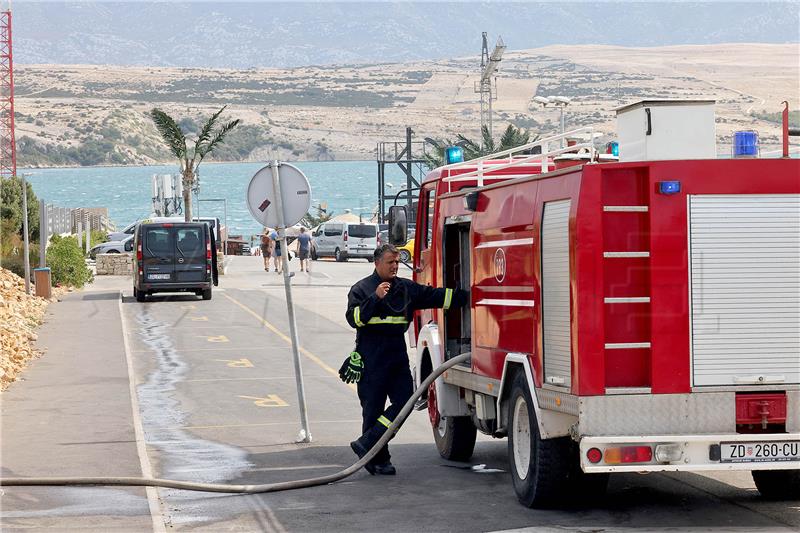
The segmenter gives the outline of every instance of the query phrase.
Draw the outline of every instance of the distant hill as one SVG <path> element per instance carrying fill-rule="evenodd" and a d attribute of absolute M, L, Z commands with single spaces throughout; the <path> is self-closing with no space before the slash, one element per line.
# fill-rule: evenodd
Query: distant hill
<path fill-rule="evenodd" d="M 480 55 L 481 31 L 488 31 L 493 42 L 501 34 L 511 51 L 557 44 L 598 44 L 628 46 L 653 46 L 752 42 L 769 43 L 797 43 L 800 39 L 797 2 L 708 2 L 698 3 L 676 2 L 553 2 L 549 3 L 463 2 L 277 3 L 269 2 L 27 2 L 13 2 L 15 62 L 26 64 L 103 64 L 221 68 L 282 67 L 401 62 Z"/>
<path fill-rule="evenodd" d="M 404 138 L 406 126 L 412 126 L 416 138 L 453 139 L 459 132 L 476 139 L 480 123 L 480 103 L 473 86 L 478 79 L 475 57 L 374 65 L 307 67 L 276 69 L 231 69 L 73 65 L 16 65 L 16 131 L 20 166 L 139 164 L 171 161 L 147 113 L 157 105 L 179 118 L 184 131 L 195 134 L 202 121 L 222 106 L 227 104 L 226 117 L 244 120 L 214 155 L 216 160 L 259 161 L 274 157 L 293 160 L 373 159 L 376 143 Z M 717 45 L 628 48 L 602 45 L 555 46 L 507 52 L 498 70 L 493 111 L 495 136 L 509 123 L 546 137 L 560 131 L 559 110 L 535 103 L 534 95 L 571 97 L 565 116 L 567 130 L 591 125 L 603 143 L 616 135 L 615 107 L 644 99 L 715 99 L 719 153 L 729 152 L 732 131 L 758 129 L 763 153 L 780 148 L 780 126 L 777 122 L 782 100 L 789 100 L 791 110 L 799 110 L 800 50 L 793 44 L 729 44 Z"/>

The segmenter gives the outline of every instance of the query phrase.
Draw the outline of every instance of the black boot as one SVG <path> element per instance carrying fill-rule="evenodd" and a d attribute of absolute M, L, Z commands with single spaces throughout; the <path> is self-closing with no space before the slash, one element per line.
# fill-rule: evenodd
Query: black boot
<path fill-rule="evenodd" d="M 378 464 L 373 466 L 376 474 L 381 475 L 396 475 L 396 469 L 391 462 L 387 461 L 386 463 Z"/>
<path fill-rule="evenodd" d="M 378 422 L 358 439 L 350 443 L 351 448 L 359 458 L 363 458 L 374 446 L 383 435 L 388 428 L 380 422 Z M 375 475 L 376 471 L 376 465 L 370 463 L 366 463 L 365 468 L 370 474 Z"/>

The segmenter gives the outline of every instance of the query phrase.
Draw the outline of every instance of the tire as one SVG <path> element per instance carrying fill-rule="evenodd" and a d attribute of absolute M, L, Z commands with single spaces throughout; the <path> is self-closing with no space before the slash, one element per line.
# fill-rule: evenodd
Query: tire
<path fill-rule="evenodd" d="M 137 302 L 145 302 L 146 298 L 146 293 L 140 290 L 135 290 L 135 295 Z"/>
<path fill-rule="evenodd" d="M 451 417 L 441 417 L 438 410 L 435 388 L 435 383 L 430 383 L 428 390 L 428 413 L 432 428 L 435 442 L 440 455 L 444 459 L 455 461 L 468 461 L 472 456 L 476 440 L 477 430 L 469 416 Z"/>
<path fill-rule="evenodd" d="M 524 372 L 518 372 L 514 379 L 508 404 L 508 451 L 511 475 L 514 488 L 519 501 L 527 507 L 545 508 L 554 507 L 564 501 L 569 501 L 566 497 L 569 484 L 570 438 L 566 437 L 547 439 L 541 438 L 528 384 Z"/>
<path fill-rule="evenodd" d="M 569 476 L 569 493 L 577 496 L 572 501 L 587 502 L 596 502 L 605 495 L 610 476 L 610 473 L 597 473 L 587 474 L 581 469 L 580 462 L 580 452 L 578 444 L 574 442 L 570 442 Z"/>
<path fill-rule="evenodd" d="M 410 263 L 411 259 L 411 255 L 410 254 L 407 250 L 403 249 L 400 252 L 399 257 L 402 262 L 406 263 Z"/>
<path fill-rule="evenodd" d="M 213 289 L 210 288 L 202 290 L 202 299 L 205 300 L 211 300 L 212 298 L 212 290 Z"/>
<path fill-rule="evenodd" d="M 752 477 L 759 492 L 764 499 L 777 500 L 800 500 L 800 470 L 753 470 Z"/>

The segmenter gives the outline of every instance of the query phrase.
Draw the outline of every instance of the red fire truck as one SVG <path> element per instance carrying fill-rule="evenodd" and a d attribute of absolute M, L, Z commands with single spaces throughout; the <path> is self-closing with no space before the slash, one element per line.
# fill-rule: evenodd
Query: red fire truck
<path fill-rule="evenodd" d="M 471 287 L 471 305 L 462 310 L 418 312 L 408 333 L 416 350 L 415 377 L 418 383 L 445 360 L 469 351 L 470 363 L 451 368 L 428 389 L 427 406 L 437 448 L 444 459 L 469 460 L 477 433 L 506 438 L 515 495 L 525 506 L 554 506 L 568 494 L 596 495 L 604 491 L 610 472 L 748 470 L 762 496 L 800 498 L 800 159 L 716 158 L 713 102 L 642 102 L 618 110 L 619 161 L 605 162 L 595 153 L 591 130 L 586 128 L 472 161 L 440 167 L 426 175 L 419 192 L 413 265 L 415 281 L 439 287 Z M 402 233 L 404 207 L 394 207 L 389 212 Z M 563 138 L 582 135 L 589 141 L 562 148 Z"/>

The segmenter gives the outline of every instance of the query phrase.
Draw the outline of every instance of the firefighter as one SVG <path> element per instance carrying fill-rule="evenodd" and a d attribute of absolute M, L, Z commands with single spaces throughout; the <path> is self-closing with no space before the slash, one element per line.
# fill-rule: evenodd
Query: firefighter
<path fill-rule="evenodd" d="M 400 261 L 398 249 L 389 243 L 376 248 L 374 255 L 375 270 L 373 274 L 357 282 L 349 292 L 346 319 L 356 331 L 356 348 L 343 364 L 339 373 L 342 380 L 348 383 L 357 382 L 363 420 L 361 437 L 351 443 L 351 448 L 361 458 L 368 452 L 387 430 L 396 431 L 393 421 L 412 394 L 413 388 L 404 336 L 415 310 L 431 308 L 447 309 L 463 305 L 469 301 L 469 292 L 465 290 L 424 286 L 397 276 Z M 390 461 L 388 446 L 384 446 L 380 451 L 365 467 L 370 474 L 394 475 L 397 471 Z M 387 397 L 391 404 L 385 409 Z"/>

